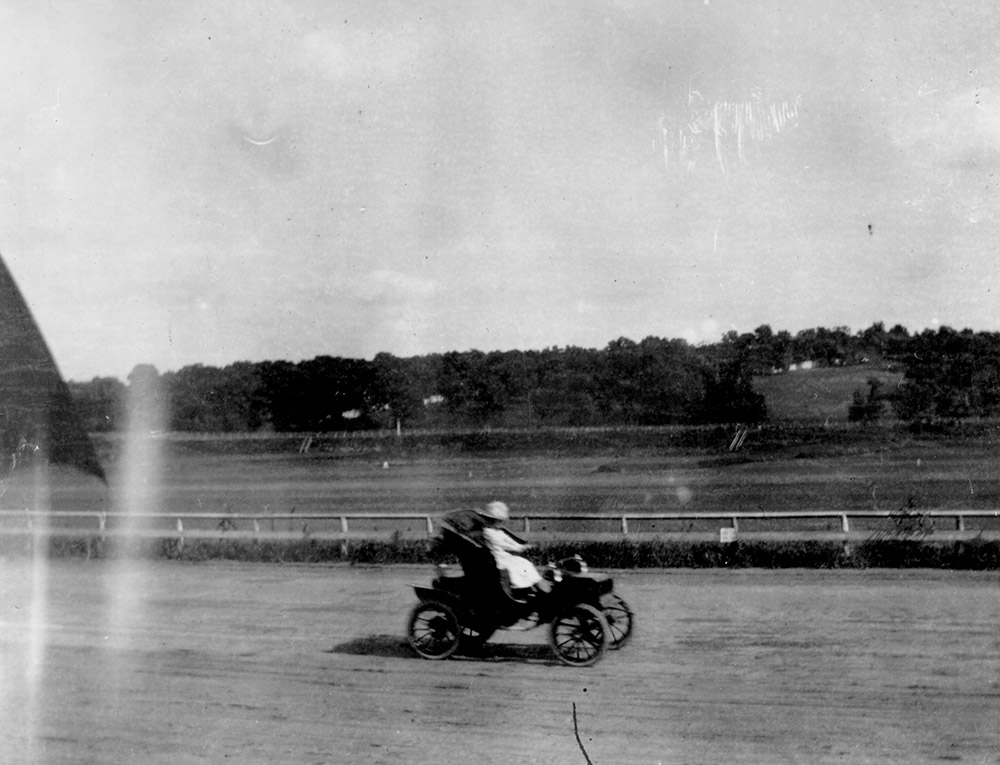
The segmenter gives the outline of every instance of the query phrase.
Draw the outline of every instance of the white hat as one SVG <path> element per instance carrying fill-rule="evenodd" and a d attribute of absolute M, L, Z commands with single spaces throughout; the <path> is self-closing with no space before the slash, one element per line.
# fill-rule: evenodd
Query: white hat
<path fill-rule="evenodd" d="M 500 521 L 509 521 L 509 509 L 505 503 L 498 501 L 488 503 L 482 514 L 487 517 Z"/>

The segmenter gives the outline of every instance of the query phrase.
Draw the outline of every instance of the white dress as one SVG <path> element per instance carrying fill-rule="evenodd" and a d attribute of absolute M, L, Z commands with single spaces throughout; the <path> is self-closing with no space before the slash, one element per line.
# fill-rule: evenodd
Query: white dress
<path fill-rule="evenodd" d="M 530 588 L 542 578 L 533 564 L 525 558 L 512 554 L 526 551 L 527 546 L 518 542 L 502 529 L 493 527 L 487 527 L 483 529 L 483 537 L 499 568 L 508 572 L 512 589 Z"/>

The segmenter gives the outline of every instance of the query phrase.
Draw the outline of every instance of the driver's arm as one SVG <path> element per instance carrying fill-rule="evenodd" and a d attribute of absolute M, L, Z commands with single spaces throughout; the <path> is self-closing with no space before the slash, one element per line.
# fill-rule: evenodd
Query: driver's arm
<path fill-rule="evenodd" d="M 498 548 L 507 552 L 518 553 L 526 551 L 530 545 L 520 543 L 515 540 L 508 534 L 501 529 L 486 528 L 483 533 L 488 535 L 492 544 Z"/>

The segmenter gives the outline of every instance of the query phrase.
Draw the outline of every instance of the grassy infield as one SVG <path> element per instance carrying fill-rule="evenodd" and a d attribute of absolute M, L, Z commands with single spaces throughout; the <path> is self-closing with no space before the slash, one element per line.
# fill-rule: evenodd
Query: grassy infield
<path fill-rule="evenodd" d="M 544 543 L 532 554 L 538 564 L 580 553 L 594 568 L 693 567 L 909 568 L 924 567 L 1000 571 L 1000 541 L 979 538 L 957 542 L 935 542 L 932 534 L 926 534 L 918 515 L 901 514 L 867 541 L 848 545 L 837 542 L 736 542 L 729 544 L 650 539 L 608 542 Z M 819 456 L 812 470 L 823 470 L 852 452 L 876 450 L 915 438 L 912 430 L 888 419 L 873 427 L 847 427 L 846 412 L 854 388 L 864 387 L 869 376 L 878 375 L 887 387 L 898 384 L 900 374 L 865 368 L 802 371 L 760 380 L 757 388 L 766 396 L 773 422 L 753 435 L 755 455 L 779 461 L 790 454 Z M 742 456 L 720 453 L 720 444 L 728 443 L 731 429 L 709 427 L 671 430 L 539 431 L 450 434 L 409 434 L 391 447 L 409 455 L 473 455 L 487 459 L 538 454 L 550 457 L 627 451 L 640 456 L 670 452 L 738 462 Z M 188 540 L 180 550 L 175 540 L 161 540 L 148 550 L 157 557 L 190 560 L 222 559 L 279 562 L 386 564 L 391 563 L 426 563 L 441 559 L 431 542 L 406 540 L 353 542 L 344 550 L 338 542 L 311 540 L 277 542 L 234 540 Z M 980 460 L 1000 446 L 997 423 L 966 423 L 923 430 L 918 437 L 933 450 L 969 455 L 969 461 Z M 206 442 L 199 447 L 207 451 L 295 451 L 301 440 L 301 438 Z M 99 550 L 84 540 L 52 539 L 52 553 L 66 555 L 111 555 L 113 550 Z M 350 446 L 358 457 L 371 457 L 364 452 L 387 448 L 376 439 L 360 440 Z M 993 504 L 988 495 L 976 499 Z M 772 503 L 781 504 L 782 497 L 772 497 Z"/>

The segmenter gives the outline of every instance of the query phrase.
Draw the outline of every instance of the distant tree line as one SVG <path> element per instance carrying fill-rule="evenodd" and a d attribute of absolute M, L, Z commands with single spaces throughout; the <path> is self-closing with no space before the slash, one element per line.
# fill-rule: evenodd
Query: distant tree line
<path fill-rule="evenodd" d="M 836 366 L 869 364 L 882 369 L 895 367 L 905 372 L 904 384 L 886 395 L 874 377 L 867 391 L 857 390 L 849 411 L 851 419 L 875 420 L 887 404 L 903 419 L 1000 415 L 1000 335 L 942 328 L 912 335 L 900 325 L 888 330 L 878 322 L 855 334 L 845 327 L 805 329 L 794 335 L 763 325 L 751 333 L 728 332 L 718 343 L 693 345 L 683 340 L 649 337 L 638 343 L 621 337 L 600 350 L 572 347 L 486 353 L 475 350 L 401 358 L 384 352 L 369 360 L 324 356 L 305 361 L 240 362 L 222 368 L 194 365 L 161 374 L 152 365 L 138 365 L 124 383 L 113 377 L 69 384 L 87 428 L 93 432 L 123 430 L 129 415 L 129 393 L 141 390 L 163 414 L 162 425 L 169 430 L 200 432 L 314 432 L 403 427 L 507 427 L 690 424 L 762 421 L 767 415 L 764 399 L 752 388 L 755 376 L 782 373 L 801 365 Z"/>

